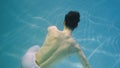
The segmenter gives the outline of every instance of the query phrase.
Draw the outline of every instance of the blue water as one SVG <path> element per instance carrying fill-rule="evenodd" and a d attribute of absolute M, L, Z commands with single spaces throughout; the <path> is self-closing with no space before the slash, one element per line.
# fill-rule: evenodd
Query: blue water
<path fill-rule="evenodd" d="M 81 14 L 81 23 L 80 21 L 79 26 L 73 33 L 73 35 L 76 40 L 80 45 L 84 52 L 90 64 L 91 68 L 120 68 L 120 0 L 0 0 L 0 68 L 20 68 L 20 62 L 22 57 L 29 47 L 36 45 L 42 45 L 44 41 L 45 37 L 47 33 L 47 27 L 53 25 L 57 26 L 59 28 L 58 29 L 62 30 L 63 28 L 63 24 L 64 16 L 68 11 L 73 10 L 79 11 Z M 82 66 L 78 59 L 76 55 L 72 55 L 65 59 L 53 68 L 82 68 Z"/>

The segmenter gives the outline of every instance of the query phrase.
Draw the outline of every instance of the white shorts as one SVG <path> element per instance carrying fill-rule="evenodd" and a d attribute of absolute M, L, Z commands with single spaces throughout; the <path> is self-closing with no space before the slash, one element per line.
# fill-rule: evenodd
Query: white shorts
<path fill-rule="evenodd" d="M 24 56 L 23 55 L 22 62 L 22 68 L 41 68 L 36 64 L 35 59 L 36 61 L 35 56 L 36 52 L 38 52 L 39 46 L 36 45 L 34 46 L 29 49 L 28 50 Z"/>

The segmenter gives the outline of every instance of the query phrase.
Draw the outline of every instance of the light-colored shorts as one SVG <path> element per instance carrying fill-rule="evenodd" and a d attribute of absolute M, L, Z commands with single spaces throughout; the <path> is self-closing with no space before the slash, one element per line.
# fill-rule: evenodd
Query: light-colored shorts
<path fill-rule="evenodd" d="M 34 46 L 29 49 L 28 50 L 24 56 L 23 55 L 22 62 L 22 68 L 41 68 L 36 64 L 35 59 L 36 61 L 35 56 L 36 52 L 38 52 L 39 47 L 40 46 L 36 45 Z"/>

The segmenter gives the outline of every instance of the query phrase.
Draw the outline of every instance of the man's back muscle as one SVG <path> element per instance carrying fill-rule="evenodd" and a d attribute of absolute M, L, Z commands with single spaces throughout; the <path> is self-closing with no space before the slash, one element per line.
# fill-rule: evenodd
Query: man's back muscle
<path fill-rule="evenodd" d="M 76 44 L 72 37 L 70 36 L 72 35 L 67 35 L 67 34 L 61 31 L 58 31 L 56 27 L 54 26 L 50 27 L 48 29 L 48 34 L 45 41 L 43 45 L 37 54 L 37 59 L 38 61 L 37 62 L 41 64 L 39 65 L 44 64 L 48 64 L 46 65 L 52 64 L 52 63 L 61 59 L 68 55 L 72 54 L 72 53 L 76 52 L 76 50 L 74 46 Z"/>

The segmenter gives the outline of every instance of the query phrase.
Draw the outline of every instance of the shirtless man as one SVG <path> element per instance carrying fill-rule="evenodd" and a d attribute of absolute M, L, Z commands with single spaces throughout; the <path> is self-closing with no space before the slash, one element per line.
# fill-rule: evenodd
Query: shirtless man
<path fill-rule="evenodd" d="M 80 48 L 78 43 L 74 40 L 72 36 L 72 32 L 78 25 L 78 23 L 80 19 L 79 20 L 80 16 L 79 13 L 75 11 L 70 11 L 69 13 L 65 15 L 64 26 L 64 27 L 63 31 L 58 30 L 56 26 L 52 26 L 48 27 L 48 33 L 46 37 L 45 41 L 41 48 L 40 48 L 37 46 L 35 46 L 29 49 L 28 51 L 24 56 L 22 60 L 22 64 L 23 68 L 51 68 L 50 66 L 54 65 L 56 63 L 62 59 L 74 53 L 78 53 L 77 54 L 80 60 L 83 65 L 84 68 L 90 68 L 89 64 L 81 48 Z"/>

